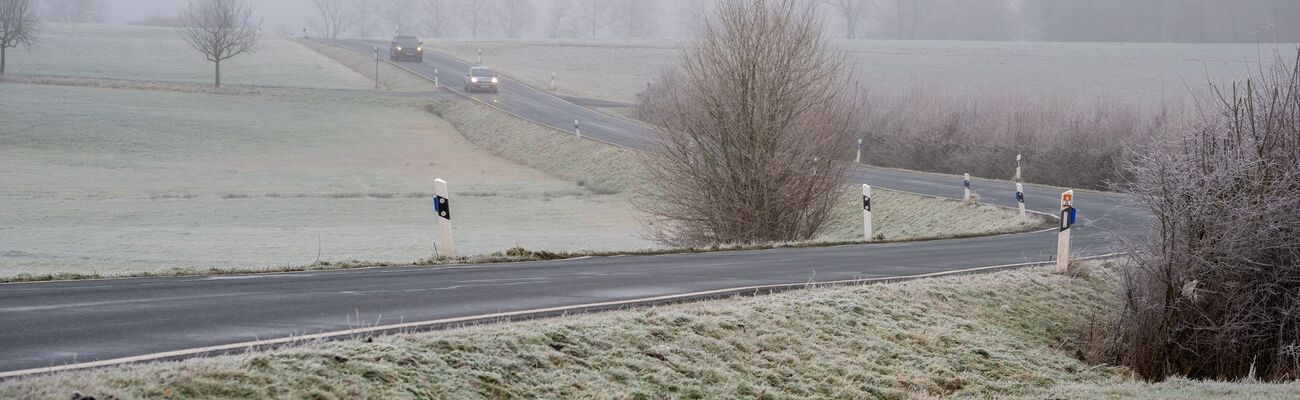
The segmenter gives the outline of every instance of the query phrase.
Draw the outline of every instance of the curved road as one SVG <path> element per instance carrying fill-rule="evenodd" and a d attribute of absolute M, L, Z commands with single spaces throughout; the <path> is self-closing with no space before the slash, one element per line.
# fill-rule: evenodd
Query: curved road
<path fill-rule="evenodd" d="M 647 256 L 606 257 L 517 264 L 379 268 L 355 270 L 233 276 L 133 279 L 5 284 L 0 287 L 0 377 L 148 359 L 168 358 L 242 350 L 253 344 L 277 344 L 291 337 L 337 336 L 340 331 L 359 329 L 376 332 L 428 328 L 509 317 L 541 315 L 797 287 L 807 283 L 912 276 L 983 267 L 1048 261 L 1054 256 L 1055 232 L 1034 233 L 942 241 Z M 580 119 L 584 136 L 626 147 L 644 148 L 650 131 L 640 124 L 580 107 L 507 78 L 498 94 L 474 94 L 470 97 L 547 126 L 567 131 Z M 1076 256 L 1112 254 L 1114 241 L 1106 232 L 1127 232 L 1145 219 L 1147 215 L 1119 195 L 1080 191 L 1076 204 L 1081 210 L 1073 241 Z M 857 168 L 851 179 L 878 187 L 943 197 L 957 197 L 960 192 L 960 177 L 874 168 Z M 435 67 L 450 90 L 459 91 L 467 63 L 430 51 L 422 63 L 397 63 L 411 71 L 432 78 Z M 978 179 L 972 184 L 990 202 L 1013 207 L 1013 183 Z M 1036 211 L 1055 213 L 1060 189 L 1026 185 L 1027 206 Z M 329 43 L 367 53 L 384 42 L 342 40 Z"/>

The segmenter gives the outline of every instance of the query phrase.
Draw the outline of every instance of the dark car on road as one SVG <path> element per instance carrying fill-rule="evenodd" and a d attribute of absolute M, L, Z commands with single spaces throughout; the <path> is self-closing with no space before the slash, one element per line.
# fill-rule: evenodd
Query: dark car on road
<path fill-rule="evenodd" d="M 390 45 L 390 60 L 397 61 L 408 60 L 410 61 L 423 62 L 423 43 L 417 38 L 413 36 L 395 36 Z"/>
<path fill-rule="evenodd" d="M 497 93 L 499 80 L 497 76 L 491 68 L 487 67 L 472 67 L 466 77 L 465 88 L 465 92 L 484 92 Z"/>

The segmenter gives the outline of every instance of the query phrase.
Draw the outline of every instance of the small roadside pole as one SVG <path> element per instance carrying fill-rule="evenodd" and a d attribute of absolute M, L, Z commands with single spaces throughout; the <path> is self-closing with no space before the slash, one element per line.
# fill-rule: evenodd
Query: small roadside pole
<path fill-rule="evenodd" d="M 1026 210 L 1024 194 L 1023 189 L 1023 184 L 1019 183 L 1016 183 L 1016 199 L 1018 203 L 1019 211 L 1019 218 L 1022 220 L 1027 219 L 1027 214 Z"/>
<path fill-rule="evenodd" d="M 857 151 L 855 159 L 855 163 L 861 164 L 861 158 L 862 160 L 863 139 L 859 137 L 857 144 Z"/>
<path fill-rule="evenodd" d="M 442 250 L 442 255 L 446 257 L 454 257 L 455 253 L 453 245 L 450 204 L 448 187 L 447 182 L 442 179 L 435 179 L 435 195 L 433 199 L 434 210 L 438 217 L 439 234 Z"/>
<path fill-rule="evenodd" d="M 1021 154 L 1017 154 L 1016 159 L 1016 168 L 1013 180 L 1016 184 L 1016 199 L 1018 203 L 1019 211 L 1019 218 L 1023 220 L 1027 219 L 1027 215 L 1025 205 L 1024 193 L 1022 175 L 1022 158 Z"/>
<path fill-rule="evenodd" d="M 1019 182 L 1023 182 L 1022 177 L 1021 171 L 1022 167 L 1022 156 L 1019 154 L 1017 154 L 1016 159 L 1016 167 L 1015 174 L 1012 181 Z"/>
<path fill-rule="evenodd" d="M 380 56 L 379 49 L 376 45 L 373 50 L 375 55 L 375 62 L 374 85 L 374 89 L 377 90 L 379 89 L 379 76 Z"/>
<path fill-rule="evenodd" d="M 1073 206 L 1074 194 L 1073 190 L 1065 191 L 1061 196 L 1060 230 L 1058 235 L 1057 258 L 1057 268 L 1058 272 L 1066 272 L 1068 268 L 1070 249 L 1070 235 L 1072 226 L 1075 222 L 1077 211 Z"/>
<path fill-rule="evenodd" d="M 575 129 L 574 129 L 576 137 L 581 137 L 579 121 L 575 119 L 574 124 Z"/>
<path fill-rule="evenodd" d="M 864 237 L 866 241 L 872 241 L 874 236 L 872 222 L 872 206 L 871 201 L 872 191 L 870 185 L 862 184 L 863 204 Z"/>
<path fill-rule="evenodd" d="M 478 49 L 477 50 L 477 54 L 476 65 L 482 65 L 482 49 L 480 48 Z"/>
<path fill-rule="evenodd" d="M 550 90 L 555 92 L 556 88 L 556 73 L 552 72 L 551 76 L 550 85 Z"/>
<path fill-rule="evenodd" d="M 434 82 L 435 88 L 439 88 L 440 87 L 439 82 L 439 71 L 436 67 L 434 70 Z"/>
<path fill-rule="evenodd" d="M 971 199 L 971 179 L 969 173 L 965 173 L 963 181 L 963 203 L 969 203 Z"/>

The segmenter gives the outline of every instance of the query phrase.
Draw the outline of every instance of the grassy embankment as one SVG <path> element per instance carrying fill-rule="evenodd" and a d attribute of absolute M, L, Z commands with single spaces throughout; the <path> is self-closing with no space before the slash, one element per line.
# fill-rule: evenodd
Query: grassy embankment
<path fill-rule="evenodd" d="M 1280 399 L 1300 395 L 1296 385 L 1230 384 L 1176 380 L 1158 384 L 1134 383 L 1124 368 L 1086 365 L 1074 358 L 1075 330 L 1094 316 L 1115 308 L 1116 266 L 1094 264 L 1089 275 L 1071 278 L 1041 268 L 890 284 L 804 290 L 754 298 L 741 298 L 429 332 L 310 344 L 264 352 L 58 374 L 0 383 L 0 397 L 63 398 L 75 393 L 118 398 L 498 398 L 521 397 L 560 398 L 795 398 L 818 397 L 857 398 L 1011 397 L 1038 398 L 1199 398 L 1207 396 Z"/>

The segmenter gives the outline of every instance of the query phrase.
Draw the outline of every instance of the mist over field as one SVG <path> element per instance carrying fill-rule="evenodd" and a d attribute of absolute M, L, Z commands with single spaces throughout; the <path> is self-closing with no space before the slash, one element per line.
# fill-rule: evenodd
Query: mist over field
<path fill-rule="evenodd" d="M 1233 43 L 1300 42 L 1300 2 L 1285 0 L 975 0 L 808 0 L 816 2 L 836 35 L 848 38 L 871 39 L 1142 42 Z M 518 38 L 678 38 L 698 35 L 700 19 L 710 7 L 707 0 L 340 0 L 356 15 L 363 8 L 370 8 L 364 20 L 353 14 L 343 36 L 382 36 L 401 31 L 439 37 Z M 262 0 L 253 4 L 265 30 L 282 34 L 320 34 L 320 17 L 312 0 Z M 173 15 L 185 2 L 176 0 L 92 0 L 88 3 L 102 3 L 103 12 L 88 20 L 115 23 L 157 22 Z M 486 4 L 476 35 L 465 20 L 471 3 Z M 44 0 L 49 10 L 53 4 L 83 0 Z"/>

